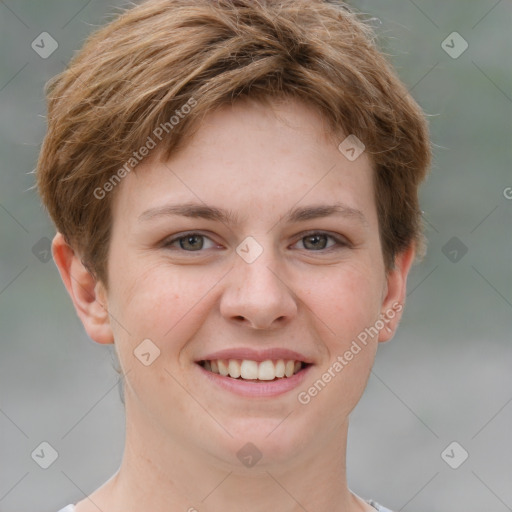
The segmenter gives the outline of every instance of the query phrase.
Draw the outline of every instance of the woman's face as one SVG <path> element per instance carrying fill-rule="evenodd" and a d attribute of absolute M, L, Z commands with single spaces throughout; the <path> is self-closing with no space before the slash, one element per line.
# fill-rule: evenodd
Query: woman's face
<path fill-rule="evenodd" d="M 108 265 L 109 275 L 108 306 L 116 348 L 126 379 L 127 413 L 189 450 L 199 450 L 220 464 L 240 464 L 240 449 L 250 441 L 263 456 L 258 465 L 289 461 L 300 453 L 312 453 L 335 438 L 364 390 L 378 342 L 390 338 L 388 328 L 367 330 L 403 298 L 407 263 L 386 276 L 380 241 L 370 162 L 365 152 L 352 162 L 324 135 L 322 118 L 312 109 L 295 101 L 275 105 L 276 116 L 268 106 L 244 101 L 210 114 L 186 147 L 165 164 L 149 158 L 118 185 L 113 204 L 113 225 Z M 275 377 L 283 373 L 281 359 L 310 363 L 293 377 Z M 207 359 L 212 370 L 240 372 L 250 381 L 216 374 L 201 365 Z M 366 343 L 352 344 L 366 331 Z M 320 379 L 316 393 L 307 391 Z M 387 324 L 393 331 L 398 315 Z"/>

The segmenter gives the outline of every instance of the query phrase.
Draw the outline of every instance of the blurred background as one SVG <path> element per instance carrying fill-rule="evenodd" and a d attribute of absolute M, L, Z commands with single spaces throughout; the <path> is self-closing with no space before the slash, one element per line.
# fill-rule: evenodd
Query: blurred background
<path fill-rule="evenodd" d="M 434 151 L 433 169 L 421 192 L 429 243 L 427 257 L 411 271 L 404 319 L 395 339 L 380 348 L 366 392 L 352 416 L 348 452 L 348 473 L 350 488 L 360 496 L 372 498 L 399 512 L 512 511 L 512 271 L 512 183 L 511 160 L 512 109 L 512 3 L 508 0 L 363 0 L 350 3 L 371 16 L 381 44 L 418 102 L 429 115 Z M 111 349 L 92 342 L 85 333 L 48 252 L 54 229 L 33 187 L 37 155 L 45 132 L 44 83 L 63 68 L 94 28 L 103 25 L 124 2 L 111 0 L 0 0 L 0 512 L 52 512 L 82 499 L 111 477 L 120 464 L 124 440 L 124 413 Z"/>

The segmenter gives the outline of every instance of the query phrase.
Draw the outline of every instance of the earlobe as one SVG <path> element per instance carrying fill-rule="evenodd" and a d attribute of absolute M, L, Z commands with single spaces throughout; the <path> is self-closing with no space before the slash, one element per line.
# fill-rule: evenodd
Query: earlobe
<path fill-rule="evenodd" d="M 89 337 L 98 343 L 107 344 L 114 342 L 113 334 L 110 324 L 106 291 L 104 285 L 93 276 L 83 264 L 80 257 L 67 243 L 61 233 L 56 233 L 52 243 L 52 254 L 64 284 L 71 298 L 76 311 Z"/>
<path fill-rule="evenodd" d="M 395 333 L 401 318 L 405 302 L 406 294 L 407 278 L 415 256 L 415 250 L 413 244 L 404 251 L 396 255 L 394 268 L 389 270 L 386 281 L 385 296 L 382 305 L 381 313 L 380 317 L 384 324 L 384 328 L 379 331 L 378 342 L 383 342 L 391 340 Z"/>

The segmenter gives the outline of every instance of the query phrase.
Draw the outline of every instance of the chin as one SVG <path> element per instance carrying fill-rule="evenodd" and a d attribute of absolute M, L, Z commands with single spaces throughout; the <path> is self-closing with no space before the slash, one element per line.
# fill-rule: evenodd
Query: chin
<path fill-rule="evenodd" d="M 278 418 L 243 418 L 238 420 L 227 421 L 224 425 L 233 437 L 221 433 L 216 442 L 211 438 L 214 442 L 209 451 L 215 456 L 224 461 L 228 466 L 243 469 L 264 469 L 268 470 L 272 467 L 289 463 L 299 454 L 303 454 L 309 439 L 313 443 L 314 434 L 309 421 L 309 427 L 302 429 L 294 424 L 293 414 L 287 413 Z"/>

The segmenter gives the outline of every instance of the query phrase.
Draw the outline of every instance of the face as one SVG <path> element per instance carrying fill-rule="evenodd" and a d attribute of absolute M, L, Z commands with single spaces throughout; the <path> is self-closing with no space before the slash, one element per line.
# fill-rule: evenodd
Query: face
<path fill-rule="evenodd" d="M 260 464 L 288 461 L 331 444 L 364 390 L 378 344 L 394 329 L 408 266 L 402 265 L 387 275 L 383 262 L 370 161 L 365 153 L 350 162 L 325 134 L 323 119 L 307 105 L 292 100 L 267 106 L 246 100 L 211 113 L 188 145 L 168 161 L 146 160 L 118 186 L 113 203 L 113 228 L 108 262 L 109 284 L 105 297 L 118 356 L 126 378 L 127 413 L 190 450 L 198 450 L 223 465 L 237 464 L 236 453 L 247 442 L 252 442 L 266 456 Z M 382 328 L 378 318 L 392 309 L 394 318 Z M 247 379 L 235 379 L 238 371 Z"/>

